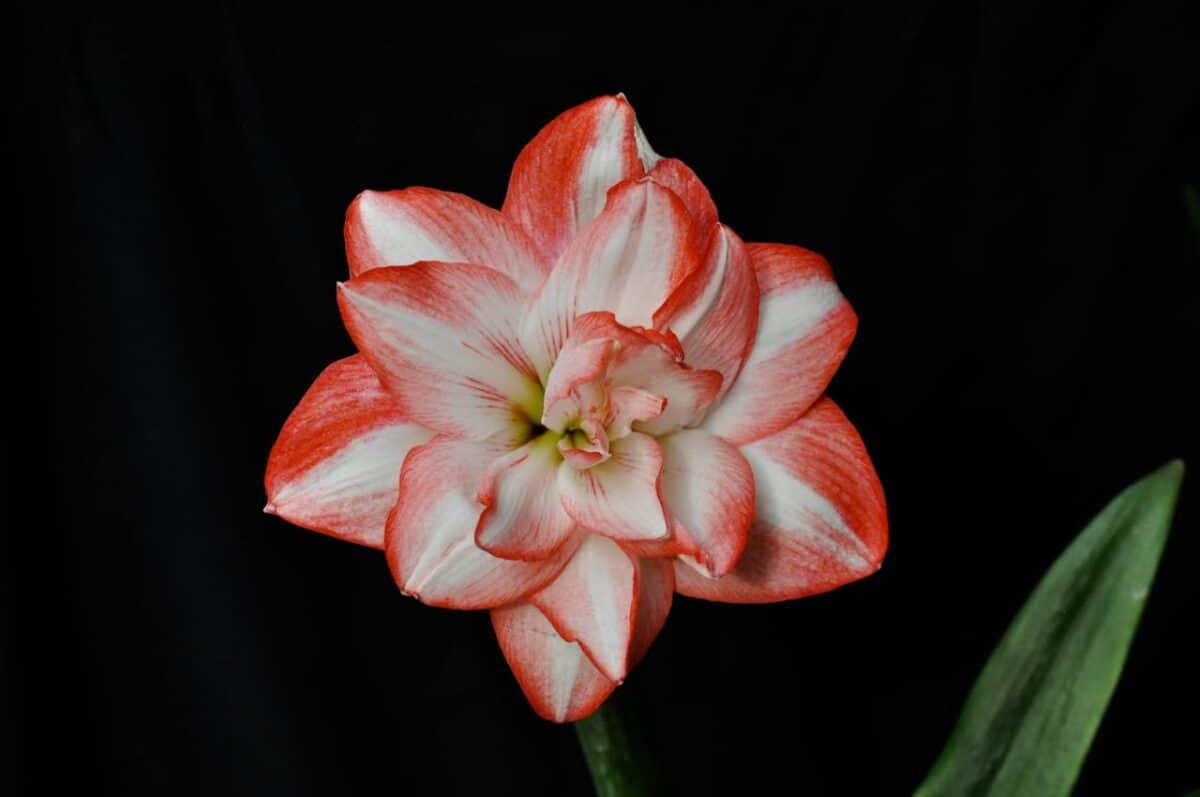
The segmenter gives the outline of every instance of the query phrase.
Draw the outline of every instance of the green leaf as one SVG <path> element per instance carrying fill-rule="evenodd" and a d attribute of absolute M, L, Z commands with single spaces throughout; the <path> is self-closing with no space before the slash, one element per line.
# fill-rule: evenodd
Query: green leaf
<path fill-rule="evenodd" d="M 1069 795 L 1119 677 L 1166 540 L 1184 470 L 1182 461 L 1175 460 L 1124 490 L 1099 513 L 1050 568 L 1006 632 L 973 687 L 948 744 L 916 794 L 920 797 L 975 795 L 1035 797 Z"/>

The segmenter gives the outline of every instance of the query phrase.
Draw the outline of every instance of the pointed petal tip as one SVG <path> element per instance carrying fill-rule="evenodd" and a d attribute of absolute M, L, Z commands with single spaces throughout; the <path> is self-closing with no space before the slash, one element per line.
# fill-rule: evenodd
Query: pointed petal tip
<path fill-rule="evenodd" d="M 273 502 L 269 502 L 264 506 L 262 511 L 266 514 L 271 515 L 277 515 L 277 510 L 275 505 Z"/>
<path fill-rule="evenodd" d="M 617 92 L 618 93 L 609 96 L 618 103 L 628 107 L 632 111 L 633 107 L 631 102 L 628 97 L 624 92 Z"/>
<path fill-rule="evenodd" d="M 710 558 L 698 551 L 698 555 L 680 554 L 677 558 L 686 565 L 700 575 L 710 580 L 715 580 L 725 573 L 718 574 L 714 571 Z"/>

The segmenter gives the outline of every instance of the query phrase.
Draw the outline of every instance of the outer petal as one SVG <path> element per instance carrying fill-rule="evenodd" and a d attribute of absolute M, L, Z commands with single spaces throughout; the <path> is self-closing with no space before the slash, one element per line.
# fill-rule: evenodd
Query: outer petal
<path fill-rule="evenodd" d="M 504 214 L 518 223 L 540 248 L 547 262 L 553 263 L 579 231 L 601 213 L 609 188 L 625 179 L 642 176 L 643 168 L 638 157 L 633 109 L 623 97 L 600 97 L 564 112 L 548 124 L 520 153 L 513 168 L 503 209 Z"/>
<path fill-rule="evenodd" d="M 410 451 L 400 476 L 399 499 L 388 520 L 386 550 L 393 575 L 402 590 L 428 604 L 459 609 L 490 608 L 519 600 L 549 583 L 568 561 L 575 546 L 564 544 L 552 558 L 537 562 L 523 562 L 497 558 L 475 546 L 474 536 L 483 507 L 475 498 L 486 464 L 501 452 L 495 444 L 439 437 Z"/>
<path fill-rule="evenodd" d="M 517 340 L 515 329 L 522 301 L 519 289 L 508 277 L 491 269 L 475 265 L 428 262 L 405 267 L 376 268 L 340 286 L 338 298 L 345 324 L 357 346 L 409 417 L 437 431 L 464 437 L 483 438 L 538 416 L 540 391 L 533 371 Z"/>
<path fill-rule="evenodd" d="M 532 603 L 518 603 L 492 611 L 493 624 L 503 653 L 531 704 L 542 717 L 557 722 L 575 721 L 590 716 L 618 685 L 601 672 L 578 643 L 564 640 L 546 616 Z M 644 657 L 666 621 L 675 587 L 674 573 L 668 561 L 636 558 L 638 590 L 637 609 L 626 669 L 631 669 Z"/>
<path fill-rule="evenodd" d="M 848 350 L 857 328 L 857 317 L 836 286 L 829 265 L 818 254 L 796 247 L 774 244 L 752 244 L 748 246 L 760 291 L 758 329 L 752 350 L 736 382 L 720 404 L 710 410 L 705 426 L 715 433 L 738 445 L 768 436 L 793 422 L 820 397 Z"/>
<path fill-rule="evenodd" d="M 656 182 L 668 188 L 679 197 L 687 208 L 692 219 L 693 231 L 693 242 L 698 251 L 702 251 L 718 221 L 718 211 L 707 189 L 695 173 L 681 161 L 671 158 L 657 160 L 654 166 L 648 172 L 648 176 Z"/>
<path fill-rule="evenodd" d="M 581 525 L 618 540 L 660 539 L 667 536 L 668 530 L 657 485 L 662 467 L 662 452 L 657 442 L 647 435 L 632 433 L 611 445 L 611 459 L 586 470 L 577 470 L 565 462 L 560 466 L 558 476 L 559 491 L 565 509 Z"/>
<path fill-rule="evenodd" d="M 555 447 L 556 435 L 546 434 L 495 460 L 487 467 L 477 499 L 486 507 L 480 517 L 475 535 L 477 545 L 497 556 L 508 559 L 539 560 L 552 556 L 568 538 L 575 527 L 575 523 L 562 507 L 556 484 L 557 470 L 562 460 Z"/>
<path fill-rule="evenodd" d="M 746 545 L 749 525 L 754 514 L 755 482 L 750 466 L 735 447 L 699 428 L 681 431 L 660 439 L 664 460 L 662 487 L 664 502 L 676 525 L 675 536 L 688 541 L 692 559 L 708 576 L 721 576 L 731 571 Z"/>
<path fill-rule="evenodd" d="M 344 231 L 350 273 L 353 278 L 374 267 L 405 265 L 421 261 L 465 262 L 488 266 L 507 275 L 527 293 L 536 291 L 549 269 L 549 262 L 544 260 L 533 243 L 520 227 L 504 215 L 462 194 L 416 187 L 386 192 L 363 191 L 348 208 Z"/>
<path fill-rule="evenodd" d="M 628 656 L 637 616 L 639 587 L 638 564 L 613 541 L 597 533 L 586 538 L 569 563 L 554 582 L 530 598 L 530 602 L 541 610 L 563 639 L 578 643 L 596 666 L 609 680 L 620 682 L 625 678 L 629 665 Z"/>
<path fill-rule="evenodd" d="M 264 481 L 269 502 L 265 510 L 298 525 L 353 542 L 381 549 L 387 517 L 396 501 L 400 468 L 410 448 L 427 442 L 434 433 L 409 420 L 390 397 L 364 359 L 357 355 L 332 363 L 320 375 L 287 420 L 271 452 Z"/>
<path fill-rule="evenodd" d="M 633 555 L 647 559 L 662 559 L 671 560 L 678 556 L 693 555 L 696 549 L 691 539 L 683 539 L 675 532 L 682 527 L 677 524 L 670 523 L 668 518 L 669 533 L 667 537 L 655 540 L 620 541 L 625 550 Z"/>
<path fill-rule="evenodd" d="M 520 335 L 540 374 L 546 375 L 572 329 L 576 316 L 591 311 L 611 311 L 619 322 L 627 326 L 651 326 L 654 313 L 678 285 L 698 264 L 698 256 L 690 241 L 691 223 L 685 206 L 671 191 L 647 179 L 624 182 L 613 189 L 603 212 L 570 243 L 527 313 Z"/>
<path fill-rule="evenodd" d="M 707 579 L 685 565 L 676 565 L 677 589 L 684 594 L 712 600 L 741 603 L 756 603 L 786 600 L 826 591 L 877 571 L 887 547 L 887 518 L 881 485 L 857 431 L 830 399 L 824 397 L 791 427 L 740 449 L 753 469 L 756 486 L 755 516 L 746 548 L 733 571 L 718 579 Z"/>
<path fill-rule="evenodd" d="M 703 265 L 689 276 L 655 314 L 654 323 L 657 328 L 670 328 L 680 338 L 688 365 L 697 369 L 711 369 L 720 372 L 723 378 L 718 400 L 732 388 L 754 345 L 759 318 L 759 289 L 747 249 L 739 237 L 723 225 L 717 225 L 707 245 Z"/>
<path fill-rule="evenodd" d="M 671 607 L 675 584 L 674 571 L 669 560 L 646 558 L 637 558 L 639 589 L 637 617 L 629 654 L 629 670 L 642 660 L 665 623 Z"/>
<path fill-rule="evenodd" d="M 545 719 L 560 723 L 575 721 L 591 715 L 618 685 L 604 676 L 589 659 L 579 644 L 563 640 L 540 610 L 528 603 L 517 603 L 491 611 L 491 617 L 501 650 L 527 698 L 537 713 Z"/>

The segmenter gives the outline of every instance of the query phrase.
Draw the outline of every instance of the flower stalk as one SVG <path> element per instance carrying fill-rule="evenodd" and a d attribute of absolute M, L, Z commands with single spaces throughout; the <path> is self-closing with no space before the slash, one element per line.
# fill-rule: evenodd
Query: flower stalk
<path fill-rule="evenodd" d="M 657 793 L 654 771 L 650 764 L 646 749 L 642 743 L 622 696 L 619 692 L 589 716 L 574 723 L 575 729 L 589 768 L 597 797 L 648 797 Z"/>

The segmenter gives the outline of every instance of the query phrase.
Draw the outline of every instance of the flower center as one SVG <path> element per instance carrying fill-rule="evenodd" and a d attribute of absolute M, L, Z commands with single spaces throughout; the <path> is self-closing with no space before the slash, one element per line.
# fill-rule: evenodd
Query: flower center
<path fill-rule="evenodd" d="M 571 466 L 583 470 L 603 463 L 611 457 L 610 444 L 631 434 L 635 424 L 655 419 L 663 413 L 667 404 L 667 398 L 629 383 L 629 374 L 621 369 L 639 345 L 657 346 L 610 322 L 609 326 L 583 325 L 565 343 L 548 376 L 541 425 L 560 436 L 555 446 Z"/>

